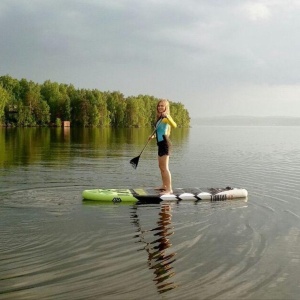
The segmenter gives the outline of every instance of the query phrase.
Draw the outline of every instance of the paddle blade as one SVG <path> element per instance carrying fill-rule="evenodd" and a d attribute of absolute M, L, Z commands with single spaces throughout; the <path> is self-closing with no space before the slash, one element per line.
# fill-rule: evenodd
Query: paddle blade
<path fill-rule="evenodd" d="M 130 163 L 134 169 L 136 169 L 139 161 L 140 156 L 138 156 L 130 160 Z"/>

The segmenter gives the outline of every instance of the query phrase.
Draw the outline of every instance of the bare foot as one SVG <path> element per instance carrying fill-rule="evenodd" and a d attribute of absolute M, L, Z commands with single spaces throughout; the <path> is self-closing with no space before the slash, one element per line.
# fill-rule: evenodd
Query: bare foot
<path fill-rule="evenodd" d="M 168 195 L 173 194 L 173 191 L 171 190 L 167 191 L 169 190 L 164 190 L 164 191 L 159 194 L 162 195 Z"/>

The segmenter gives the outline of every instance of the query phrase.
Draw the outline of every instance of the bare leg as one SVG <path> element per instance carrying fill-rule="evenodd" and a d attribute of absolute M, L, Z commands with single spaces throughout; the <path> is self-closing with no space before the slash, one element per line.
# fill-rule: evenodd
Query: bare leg
<path fill-rule="evenodd" d="M 172 189 L 171 178 L 171 174 L 169 168 L 169 157 L 168 155 L 158 156 L 159 169 L 160 168 L 162 180 L 162 186 L 164 189 L 165 191 L 161 193 L 163 194 L 168 194 L 173 193 Z"/>

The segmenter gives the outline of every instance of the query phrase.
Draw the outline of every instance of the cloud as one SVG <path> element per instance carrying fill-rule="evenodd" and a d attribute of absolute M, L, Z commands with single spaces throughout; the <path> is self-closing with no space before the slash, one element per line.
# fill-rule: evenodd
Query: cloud
<path fill-rule="evenodd" d="M 254 21 L 263 20 L 268 20 L 271 16 L 271 11 L 266 4 L 257 2 L 250 2 L 243 5 L 243 9 L 247 12 L 246 13 L 250 20 Z"/>
<path fill-rule="evenodd" d="M 203 99 L 204 103 L 214 111 L 217 106 L 222 107 L 221 99 L 227 99 L 226 106 L 239 107 L 232 95 L 237 94 L 239 99 L 245 98 L 244 106 L 255 106 L 256 101 L 247 96 L 256 97 L 268 105 L 267 95 L 275 95 L 271 91 L 284 90 L 291 99 L 293 92 L 297 95 L 299 91 L 295 88 L 300 82 L 298 71 L 300 67 L 300 41 L 298 37 L 300 1 L 296 0 L 256 0 L 251 1 L 189 0 L 185 1 L 173 0 L 160 1 L 156 0 L 86 0 L 42 0 L 2 0 L 0 4 L 0 32 L 1 36 L 0 59 L 0 73 L 35 80 L 40 82 L 47 79 L 74 84 L 79 87 L 98 88 L 102 90 L 121 90 L 125 95 L 148 94 L 180 101 L 191 107 L 200 107 L 199 99 Z M 254 87 L 262 92 L 255 94 L 251 91 Z"/>

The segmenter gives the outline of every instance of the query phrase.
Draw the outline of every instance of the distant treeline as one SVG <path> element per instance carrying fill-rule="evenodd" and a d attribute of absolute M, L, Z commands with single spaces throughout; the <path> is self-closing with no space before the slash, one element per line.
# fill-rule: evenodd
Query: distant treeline
<path fill-rule="evenodd" d="M 0 76 L 0 125 L 9 126 L 31 127 L 32 126 L 61 126 L 63 121 L 71 121 L 71 126 L 92 127 L 143 127 L 152 126 L 155 119 L 156 107 L 158 99 L 152 96 L 142 95 L 126 97 L 119 91 L 109 92 L 105 92 L 95 89 L 77 89 L 71 84 L 61 84 L 47 80 L 42 85 L 25 79 L 18 80 L 7 75 L 5 76 Z M 190 124 L 190 119 L 189 114 L 183 104 L 170 101 L 172 116 L 179 126 L 187 128 Z"/>

